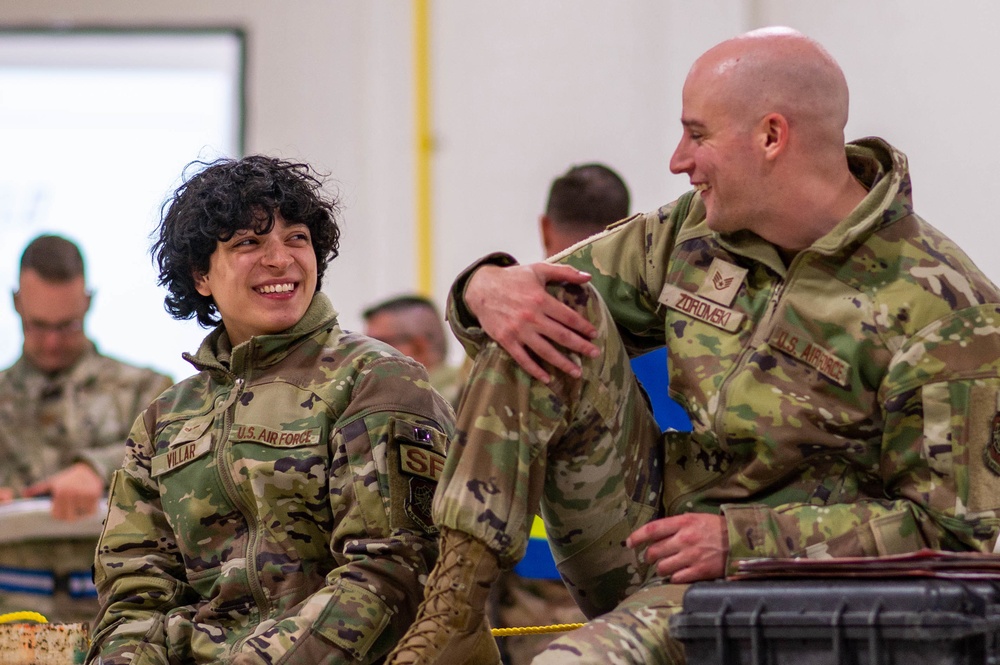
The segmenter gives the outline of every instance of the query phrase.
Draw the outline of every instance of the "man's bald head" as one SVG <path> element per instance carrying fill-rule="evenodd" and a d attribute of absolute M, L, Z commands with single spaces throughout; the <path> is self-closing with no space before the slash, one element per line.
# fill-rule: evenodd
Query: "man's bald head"
<path fill-rule="evenodd" d="M 864 196 L 866 191 L 850 173 L 844 148 L 844 130 L 848 116 L 848 88 L 843 72 L 827 51 L 815 41 L 789 28 L 766 28 L 728 40 L 707 51 L 693 64 L 683 88 L 682 134 L 670 162 L 671 172 L 687 174 L 705 207 L 705 224 L 713 231 L 725 234 L 748 230 L 779 247 L 790 256 L 829 232 Z"/>
<path fill-rule="evenodd" d="M 841 153 L 848 116 L 849 97 L 847 82 L 838 64 L 818 42 L 790 28 L 765 28 L 747 33 L 721 43 L 708 51 L 697 60 L 691 70 L 686 85 L 708 86 L 730 110 L 734 118 L 740 118 L 750 126 L 771 112 L 785 117 L 794 136 L 811 150 L 826 146 Z"/>

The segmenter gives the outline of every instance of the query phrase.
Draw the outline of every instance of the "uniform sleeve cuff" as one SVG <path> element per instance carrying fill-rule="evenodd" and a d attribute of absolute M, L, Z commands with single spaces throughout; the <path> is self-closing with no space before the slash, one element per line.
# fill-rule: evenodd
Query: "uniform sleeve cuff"
<path fill-rule="evenodd" d="M 492 253 L 476 261 L 460 273 L 451 288 L 448 299 L 446 318 L 453 332 L 463 346 L 470 357 L 475 357 L 477 349 L 486 341 L 486 335 L 479 326 L 479 322 L 468 308 L 465 301 L 465 290 L 472 275 L 481 267 L 488 265 L 503 267 L 517 265 L 517 261 L 511 255 L 504 253 Z"/>
<path fill-rule="evenodd" d="M 772 524 L 772 515 L 770 507 L 760 504 L 723 504 L 722 513 L 726 523 L 729 547 L 726 569 L 727 574 L 736 573 L 738 561 L 745 559 L 769 557 L 789 557 L 788 550 L 780 545 L 780 535 L 776 530 L 776 525 Z"/>

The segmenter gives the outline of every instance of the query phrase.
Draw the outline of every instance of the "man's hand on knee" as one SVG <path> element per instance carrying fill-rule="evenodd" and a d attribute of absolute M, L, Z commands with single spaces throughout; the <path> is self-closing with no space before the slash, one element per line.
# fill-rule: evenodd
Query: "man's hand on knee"
<path fill-rule="evenodd" d="M 700 513 L 687 513 L 653 521 L 641 527 L 631 534 L 627 540 L 627 545 L 633 548 L 646 545 L 644 558 L 648 564 L 655 565 L 657 573 L 675 583 L 689 583 L 701 580 L 716 579 L 724 576 L 728 550 L 728 541 L 725 519 L 719 515 Z"/>
<path fill-rule="evenodd" d="M 464 296 L 466 306 L 475 315 L 485 333 L 500 344 L 523 369 L 538 380 L 548 383 L 551 376 L 537 363 L 538 358 L 575 377 L 580 377 L 580 368 L 556 346 L 593 358 L 601 351 L 589 341 L 596 335 L 596 329 L 586 318 L 545 291 L 546 284 L 554 282 L 585 283 L 591 276 L 569 266 L 543 263 L 507 267 L 484 266 L 475 271 L 467 283 Z"/>

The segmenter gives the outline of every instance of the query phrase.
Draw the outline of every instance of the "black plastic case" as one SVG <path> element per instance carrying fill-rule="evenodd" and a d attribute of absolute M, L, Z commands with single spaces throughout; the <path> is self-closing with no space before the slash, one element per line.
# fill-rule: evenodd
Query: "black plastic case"
<path fill-rule="evenodd" d="M 1000 664 L 1000 586 L 996 582 L 915 577 L 898 579 L 830 578 L 785 580 L 704 582 L 692 585 L 685 593 L 682 612 L 671 618 L 671 635 L 684 643 L 688 665 L 889 665 Z"/>

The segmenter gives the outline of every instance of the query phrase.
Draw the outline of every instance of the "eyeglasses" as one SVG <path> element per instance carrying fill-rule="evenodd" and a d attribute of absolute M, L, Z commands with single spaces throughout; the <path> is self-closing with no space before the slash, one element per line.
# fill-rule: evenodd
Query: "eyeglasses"
<path fill-rule="evenodd" d="M 80 316 L 53 322 L 38 319 L 30 317 L 24 308 L 25 303 L 21 302 L 22 297 L 19 290 L 14 290 L 12 294 L 15 305 L 15 309 L 21 317 L 23 331 L 25 335 L 31 334 L 39 336 L 51 333 L 60 336 L 69 336 L 82 332 L 84 327 L 84 316 L 89 309 L 92 295 L 91 291 L 84 292 L 85 300 L 78 311 L 82 312 Z"/>
<path fill-rule="evenodd" d="M 49 322 L 36 320 L 22 319 L 22 325 L 23 331 L 27 334 L 43 335 L 50 333 L 62 336 L 66 336 L 78 333 L 83 330 L 83 318 L 77 318 L 59 322 Z"/>
<path fill-rule="evenodd" d="M 384 335 L 376 337 L 375 338 L 384 343 L 394 347 L 411 343 L 415 336 L 408 334 L 391 334 L 389 335 Z"/>

